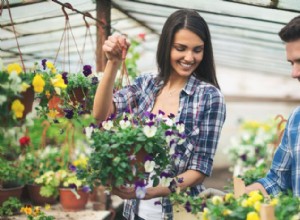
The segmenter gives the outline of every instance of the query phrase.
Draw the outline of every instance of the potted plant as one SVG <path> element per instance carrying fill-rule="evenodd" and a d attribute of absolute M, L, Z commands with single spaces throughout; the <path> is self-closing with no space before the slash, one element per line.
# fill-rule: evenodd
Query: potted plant
<path fill-rule="evenodd" d="M 8 65 L 2 69 L 0 69 L 0 108 L 1 114 L 0 119 L 1 123 L 1 127 L 5 126 L 6 127 L 18 126 L 23 123 L 26 115 L 31 111 L 34 98 L 34 95 L 32 87 L 32 82 L 34 75 L 33 73 L 25 73 L 19 64 L 14 63 Z"/>
<path fill-rule="evenodd" d="M 59 189 L 60 201 L 60 202 L 62 206 L 65 211 L 77 211 L 85 209 L 85 207 L 88 201 L 90 189 L 85 179 L 79 179 L 76 174 L 75 166 L 72 165 L 70 169 L 72 171 L 62 170 L 58 171 L 60 177 L 61 184 Z"/>
<path fill-rule="evenodd" d="M 0 168 L 1 166 L 0 173 L 0 206 L 4 202 L 10 197 L 15 197 L 19 199 L 20 199 L 24 186 L 22 178 L 22 166 L 17 162 L 19 161 L 12 161 L 5 159 L 4 158 L 0 156 Z"/>
<path fill-rule="evenodd" d="M 232 192 L 227 193 L 225 196 L 213 196 L 209 197 L 191 196 L 188 190 L 184 191 L 177 190 L 177 192 L 170 195 L 170 199 L 173 205 L 174 220 L 186 219 L 205 220 L 222 219 L 226 220 L 239 219 L 255 220 L 253 219 L 269 220 L 274 219 L 275 216 L 277 220 L 294 219 L 299 219 L 300 206 L 300 200 L 298 197 L 294 197 L 291 192 L 282 193 L 276 196 L 263 197 L 263 195 L 258 191 L 253 191 L 248 194 L 244 194 L 236 198 Z"/>
<path fill-rule="evenodd" d="M 63 100 L 62 105 L 65 113 L 65 117 L 69 119 L 76 118 L 81 115 L 86 113 L 90 113 L 92 108 L 93 99 L 98 82 L 98 77 L 95 76 L 92 71 L 92 67 L 89 65 L 84 65 L 83 68 L 82 73 L 76 73 L 70 74 L 66 72 L 63 73 L 65 81 L 67 85 L 66 94 L 65 92 L 62 98 Z"/>
<path fill-rule="evenodd" d="M 50 118 L 55 119 L 60 116 L 63 116 L 63 112 L 60 108 L 61 102 L 60 96 L 62 96 L 66 91 L 67 86 L 65 82 L 64 77 L 61 73 L 58 73 L 56 68 L 52 62 L 43 59 L 40 64 L 36 63 L 31 71 L 35 73 L 32 83 L 34 90 L 36 98 L 39 99 L 39 105 L 35 108 L 40 116 L 46 119 Z"/>
<path fill-rule="evenodd" d="M 166 169 L 171 162 L 171 157 L 176 156 L 175 151 L 176 144 L 182 144 L 185 138 L 183 133 L 184 129 L 183 123 L 179 123 L 175 124 L 174 120 L 174 116 L 165 117 L 162 111 L 157 115 L 146 112 L 143 118 L 138 118 L 129 112 L 125 113 L 118 117 L 111 116 L 97 127 L 93 124 L 85 129 L 86 136 L 90 138 L 92 151 L 89 160 L 87 169 L 84 171 L 78 170 L 78 175 L 82 178 L 86 178 L 91 186 L 100 184 L 108 186 L 120 186 L 129 183 L 139 183 L 147 177 L 149 173 L 154 173 L 153 178 L 154 186 L 160 184 L 168 186 L 172 180 L 171 175 Z"/>
<path fill-rule="evenodd" d="M 20 210 L 22 206 L 22 204 L 19 199 L 18 199 L 14 197 L 10 197 L 9 199 L 2 203 L 4 204 L 0 205 L 0 216 L 11 216 L 16 214 L 19 213 Z"/>

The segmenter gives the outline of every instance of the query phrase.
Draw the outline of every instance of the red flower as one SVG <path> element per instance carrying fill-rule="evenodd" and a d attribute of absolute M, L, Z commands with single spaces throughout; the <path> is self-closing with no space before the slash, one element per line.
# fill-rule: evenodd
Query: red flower
<path fill-rule="evenodd" d="M 22 147 L 28 146 L 30 142 L 30 138 L 26 136 L 25 136 L 21 138 L 20 137 L 19 142 Z"/>
<path fill-rule="evenodd" d="M 143 41 L 145 41 L 145 38 L 146 34 L 144 33 L 140 33 L 138 34 L 138 38 L 139 38 Z"/>

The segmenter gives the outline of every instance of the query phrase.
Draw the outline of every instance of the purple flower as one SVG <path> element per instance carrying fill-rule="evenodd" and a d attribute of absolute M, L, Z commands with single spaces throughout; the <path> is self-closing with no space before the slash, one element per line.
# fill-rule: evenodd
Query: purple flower
<path fill-rule="evenodd" d="M 174 134 L 174 132 L 170 130 L 168 130 L 165 132 L 165 136 L 170 136 Z"/>
<path fill-rule="evenodd" d="M 137 187 L 145 187 L 145 184 L 143 180 L 139 180 L 135 182 L 135 189 L 137 189 Z"/>
<path fill-rule="evenodd" d="M 167 116 L 171 119 L 176 117 L 175 116 L 173 113 L 169 113 L 171 114 Z"/>
<path fill-rule="evenodd" d="M 64 109 L 65 115 L 66 118 L 71 119 L 73 118 L 74 114 L 73 110 L 69 109 Z"/>
<path fill-rule="evenodd" d="M 155 201 L 154 205 L 161 205 L 161 202 L 158 200 L 159 201 Z"/>
<path fill-rule="evenodd" d="M 43 70 L 47 69 L 46 68 L 46 65 L 47 59 L 43 59 L 42 62 Z"/>
<path fill-rule="evenodd" d="M 167 177 L 171 177 L 171 174 L 166 172 L 162 172 L 160 175 L 161 179 L 163 177 L 169 178 Z"/>
<path fill-rule="evenodd" d="M 159 109 L 158 114 L 163 115 L 165 115 L 165 112 L 164 112 L 160 110 Z"/>
<path fill-rule="evenodd" d="M 75 166 L 72 164 L 69 165 L 69 170 L 73 172 L 76 172 L 76 166 Z"/>
<path fill-rule="evenodd" d="M 153 161 L 153 157 L 149 155 L 146 155 L 144 159 L 146 161 Z"/>
<path fill-rule="evenodd" d="M 243 160 L 241 161 L 246 161 L 247 159 L 247 155 L 245 154 L 244 154 L 239 157 Z"/>
<path fill-rule="evenodd" d="M 63 79 L 65 84 L 68 84 L 68 76 L 67 78 L 68 72 L 64 72 L 62 73 L 62 77 Z"/>
<path fill-rule="evenodd" d="M 92 85 L 95 85 L 99 83 L 99 81 L 97 77 L 92 77 L 91 82 Z"/>
<path fill-rule="evenodd" d="M 150 127 L 154 125 L 154 122 L 152 121 L 149 122 L 145 124 L 148 125 Z"/>
<path fill-rule="evenodd" d="M 187 212 L 191 212 L 192 210 L 191 209 L 191 205 L 189 201 L 187 201 L 184 207 L 185 207 L 185 208 Z"/>
<path fill-rule="evenodd" d="M 184 181 L 183 182 L 183 177 L 179 178 L 178 178 L 177 182 L 178 180 L 178 183 L 183 183 Z"/>
<path fill-rule="evenodd" d="M 71 184 L 69 184 L 69 188 L 74 189 L 78 190 L 77 189 L 77 185 L 73 183 Z"/>
<path fill-rule="evenodd" d="M 90 75 L 92 72 L 92 67 L 89 65 L 84 65 L 83 69 L 83 73 L 86 77 Z"/>
<path fill-rule="evenodd" d="M 82 187 L 82 191 L 86 193 L 90 192 L 91 190 L 92 189 L 88 186 L 86 185 Z"/>

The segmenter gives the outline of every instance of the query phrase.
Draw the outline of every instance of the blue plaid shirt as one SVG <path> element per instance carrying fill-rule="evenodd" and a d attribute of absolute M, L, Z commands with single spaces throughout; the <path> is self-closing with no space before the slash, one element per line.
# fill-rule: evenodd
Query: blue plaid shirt
<path fill-rule="evenodd" d="M 216 150 L 222 127 L 225 120 L 226 112 L 224 97 L 218 89 L 210 84 L 199 80 L 191 76 L 186 85 L 180 94 L 179 110 L 176 117 L 176 121 L 183 121 L 185 125 L 185 132 L 187 136 L 185 143 L 176 147 L 176 152 L 179 152 L 181 156 L 179 160 L 175 160 L 172 166 L 172 174 L 176 176 L 188 170 L 196 170 L 210 177 L 212 170 L 213 160 Z M 141 117 L 145 111 L 152 111 L 156 97 L 163 86 L 163 82 L 158 83 L 155 79 L 156 74 L 144 74 L 137 78 L 133 84 L 126 87 L 114 94 L 113 100 L 116 106 L 117 115 L 123 113 L 128 107 L 132 108 L 134 113 Z M 168 198 L 164 197 L 162 200 L 162 219 L 173 219 L 172 206 Z M 136 208 L 137 200 L 126 200 L 123 215 L 128 219 L 132 219 Z M 191 188 L 191 194 L 197 195 L 206 188 L 200 184 Z"/>
<path fill-rule="evenodd" d="M 259 179 L 257 182 L 261 183 L 269 194 L 277 195 L 279 192 L 283 191 L 292 190 L 294 196 L 300 196 L 300 107 L 297 107 L 293 112 L 289 118 L 287 122 L 285 130 L 280 144 L 277 148 L 275 153 L 271 167 L 268 173 L 265 178 Z"/>

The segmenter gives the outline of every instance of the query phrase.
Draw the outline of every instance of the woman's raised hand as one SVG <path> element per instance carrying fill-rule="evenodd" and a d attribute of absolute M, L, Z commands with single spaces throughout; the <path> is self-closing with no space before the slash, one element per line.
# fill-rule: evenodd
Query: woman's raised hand
<path fill-rule="evenodd" d="M 110 36 L 109 36 L 107 40 L 104 42 L 103 46 L 103 50 L 105 53 L 108 60 L 115 61 L 121 61 L 125 59 L 127 51 L 130 45 L 130 44 L 127 39 L 124 35 L 115 34 Z"/>

